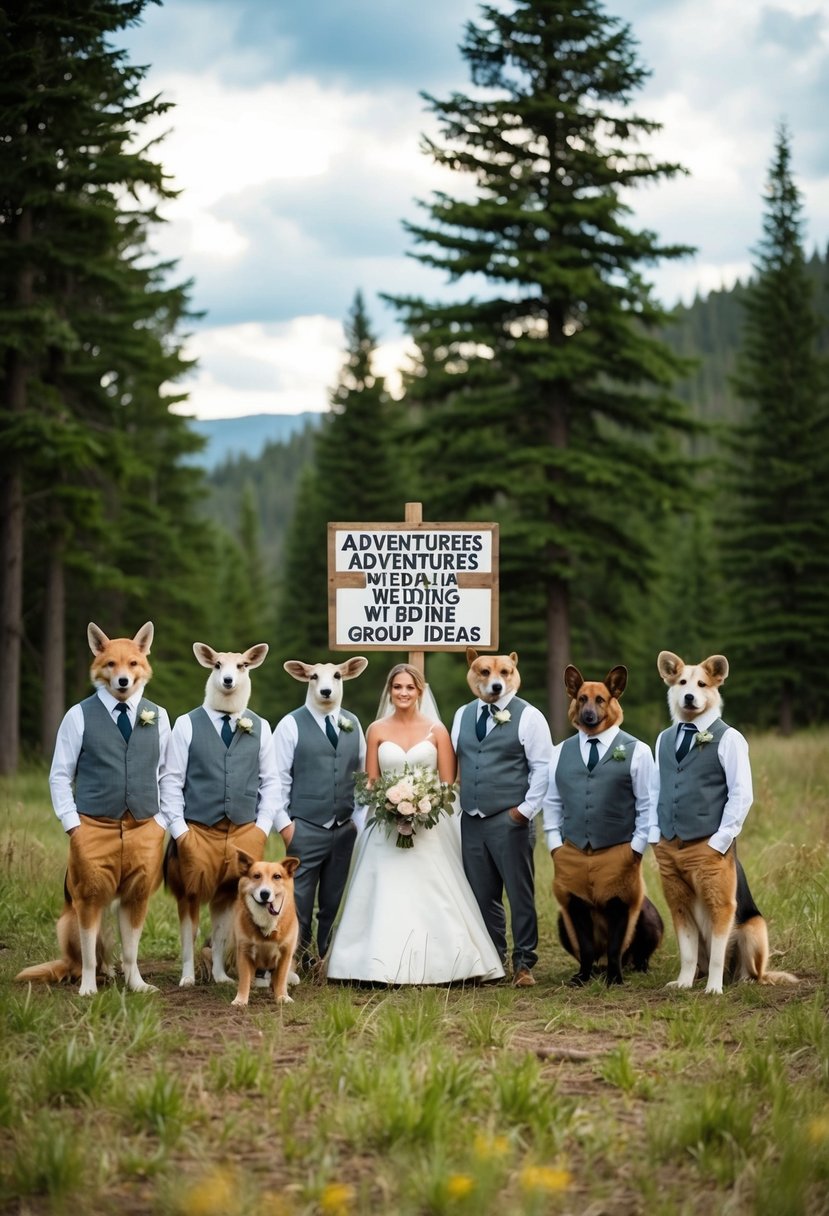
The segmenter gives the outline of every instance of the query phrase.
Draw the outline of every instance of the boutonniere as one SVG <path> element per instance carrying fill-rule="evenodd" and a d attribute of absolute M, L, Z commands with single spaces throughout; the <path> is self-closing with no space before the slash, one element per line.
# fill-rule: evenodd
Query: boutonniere
<path fill-rule="evenodd" d="M 706 730 L 707 731 L 698 732 L 694 737 L 696 745 L 700 746 L 713 741 L 714 737 L 712 733 Z"/>
<path fill-rule="evenodd" d="M 156 712 L 148 709 L 142 709 L 139 715 L 139 720 L 142 727 L 154 725 L 156 721 Z"/>
<path fill-rule="evenodd" d="M 354 730 L 354 724 L 350 719 L 343 717 L 339 717 L 337 724 L 340 730 L 349 733 Z"/>
<path fill-rule="evenodd" d="M 626 750 L 624 745 L 617 745 L 611 754 L 611 758 L 615 761 L 624 761 L 626 758 Z"/>
<path fill-rule="evenodd" d="M 495 723 L 499 726 L 509 723 L 511 719 L 511 715 L 508 709 L 502 709 L 493 712 L 492 716 Z"/>
<path fill-rule="evenodd" d="M 246 733 L 250 733 L 253 728 L 253 721 L 247 717 L 240 717 L 237 721 L 237 728 Z"/>

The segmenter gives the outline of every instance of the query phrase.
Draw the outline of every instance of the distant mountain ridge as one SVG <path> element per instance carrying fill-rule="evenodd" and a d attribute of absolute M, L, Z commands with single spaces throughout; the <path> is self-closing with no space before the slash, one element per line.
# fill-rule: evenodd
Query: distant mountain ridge
<path fill-rule="evenodd" d="M 191 420 L 192 429 L 207 440 L 204 450 L 194 457 L 194 462 L 210 473 L 228 461 L 241 457 L 258 458 L 269 443 L 285 443 L 309 424 L 316 424 L 324 416 L 320 413 L 307 411 L 296 414 L 258 414 L 239 417 L 207 420 Z"/>

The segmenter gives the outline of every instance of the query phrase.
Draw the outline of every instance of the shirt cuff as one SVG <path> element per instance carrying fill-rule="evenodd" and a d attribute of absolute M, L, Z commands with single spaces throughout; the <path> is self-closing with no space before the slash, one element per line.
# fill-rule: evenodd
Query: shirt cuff
<path fill-rule="evenodd" d="M 153 817 L 155 821 L 162 829 L 166 831 L 167 827 L 166 820 L 164 816 L 161 812 L 157 812 Z"/>
<path fill-rule="evenodd" d="M 255 826 L 258 828 L 267 836 L 269 836 L 274 822 L 272 814 L 261 814 L 256 817 Z"/>
<path fill-rule="evenodd" d="M 631 849 L 641 855 L 644 855 L 649 842 L 647 837 L 643 836 L 634 836 L 631 842 Z"/>
<path fill-rule="evenodd" d="M 67 832 L 76 827 L 80 826 L 81 822 L 78 812 L 74 810 L 71 810 L 61 817 L 61 823 L 65 832 Z"/>
<path fill-rule="evenodd" d="M 189 827 L 186 821 L 183 817 L 177 817 L 171 821 L 168 827 L 172 837 L 177 840 L 189 831 Z"/>
<path fill-rule="evenodd" d="M 551 829 L 545 832 L 545 836 L 548 852 L 551 852 L 563 844 L 563 840 L 560 831 Z"/>
<path fill-rule="evenodd" d="M 530 808 L 527 803 L 521 803 L 516 808 L 528 821 L 532 821 L 538 813 L 538 808 Z"/>
<path fill-rule="evenodd" d="M 278 832 L 280 832 L 292 822 L 291 816 L 285 810 L 276 812 L 276 813 L 273 819 L 273 828 Z"/>
<path fill-rule="evenodd" d="M 711 836 L 708 842 L 709 846 L 721 854 L 725 854 L 733 842 L 734 837 L 722 830 L 721 830 Z"/>

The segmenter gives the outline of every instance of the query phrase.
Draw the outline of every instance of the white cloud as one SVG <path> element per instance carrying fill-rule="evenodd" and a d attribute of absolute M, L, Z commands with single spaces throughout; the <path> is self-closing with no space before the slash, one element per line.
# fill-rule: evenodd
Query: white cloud
<path fill-rule="evenodd" d="M 343 321 L 356 289 L 363 290 L 370 313 L 377 307 L 376 293 L 440 295 L 445 280 L 405 255 L 413 249 L 399 221 L 422 219 L 413 202 L 441 188 L 456 196 L 469 190 L 469 177 L 438 170 L 419 149 L 420 135 L 433 123 L 413 83 L 419 65 L 398 42 L 372 43 L 372 0 L 355 9 L 351 43 L 335 48 L 314 40 L 301 13 L 270 14 L 252 3 L 185 0 L 145 14 L 139 59 L 152 61 L 153 29 L 165 42 L 146 84 L 177 104 L 161 126 L 172 130 L 158 153 L 182 195 L 163 209 L 170 222 L 157 238 L 159 256 L 180 259 L 181 277 L 195 277 L 194 309 L 209 309 L 191 344 L 202 364 L 193 382 L 190 409 L 202 417 L 326 408 L 344 356 Z M 761 233 L 763 191 L 778 121 L 786 117 L 792 128 L 794 174 L 804 197 L 809 247 L 829 239 L 829 168 L 823 124 L 829 74 L 829 17 L 815 0 L 773 0 L 755 5 L 733 0 L 608 0 L 608 11 L 630 22 L 651 77 L 631 105 L 635 112 L 664 123 L 663 132 L 643 142 L 656 158 L 685 164 L 692 176 L 631 192 L 632 223 L 654 229 L 661 242 L 697 245 L 695 258 L 664 265 L 651 273 L 657 292 L 667 304 L 731 284 L 750 273 L 751 251 Z M 407 346 L 385 313 L 377 366 L 393 387 Z M 443 0 L 421 0 L 423 19 L 455 20 Z M 478 6 L 452 0 L 460 42 L 463 16 L 478 16 Z M 371 72 L 371 54 L 401 58 L 398 80 L 392 64 Z M 461 62 L 451 88 L 470 91 L 468 68 Z M 274 34 L 271 43 L 255 40 L 266 27 Z M 420 45 L 422 63 L 431 33 Z"/>

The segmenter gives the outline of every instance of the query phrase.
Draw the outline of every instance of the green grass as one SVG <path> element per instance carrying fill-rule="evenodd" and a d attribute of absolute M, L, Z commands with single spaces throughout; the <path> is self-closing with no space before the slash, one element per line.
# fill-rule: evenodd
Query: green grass
<path fill-rule="evenodd" d="M 799 974 L 797 987 L 730 987 L 721 998 L 664 989 L 679 967 L 671 926 L 650 972 L 609 991 L 598 981 L 578 991 L 567 986 L 574 962 L 558 947 L 549 860 L 539 845 L 536 877 L 541 937 L 536 989 L 363 990 L 302 983 L 291 1006 L 275 1008 L 266 991 L 255 990 L 247 1012 L 231 1008 L 233 988 L 204 985 L 179 990 L 178 933 L 173 901 L 162 889 L 154 896 L 141 947 L 142 971 L 160 990 L 150 997 L 127 994 L 119 982 L 82 1001 L 72 986 L 27 988 L 11 981 L 21 966 L 57 955 L 54 924 L 61 907 L 66 841 L 49 805 L 45 773 L 36 770 L 0 785 L 0 1213 L 178 1216 L 344 1216 L 386 1212 L 410 1216 L 520 1216 L 591 1212 L 615 1216 L 706 1216 L 711 1212 L 765 1216 L 825 1216 L 829 1211 L 829 849 L 829 732 L 814 732 L 786 741 L 767 735 L 751 739 L 756 801 L 739 844 L 754 896 L 769 921 L 773 967 Z M 649 892 L 668 921 L 652 857 L 644 861 Z"/>

